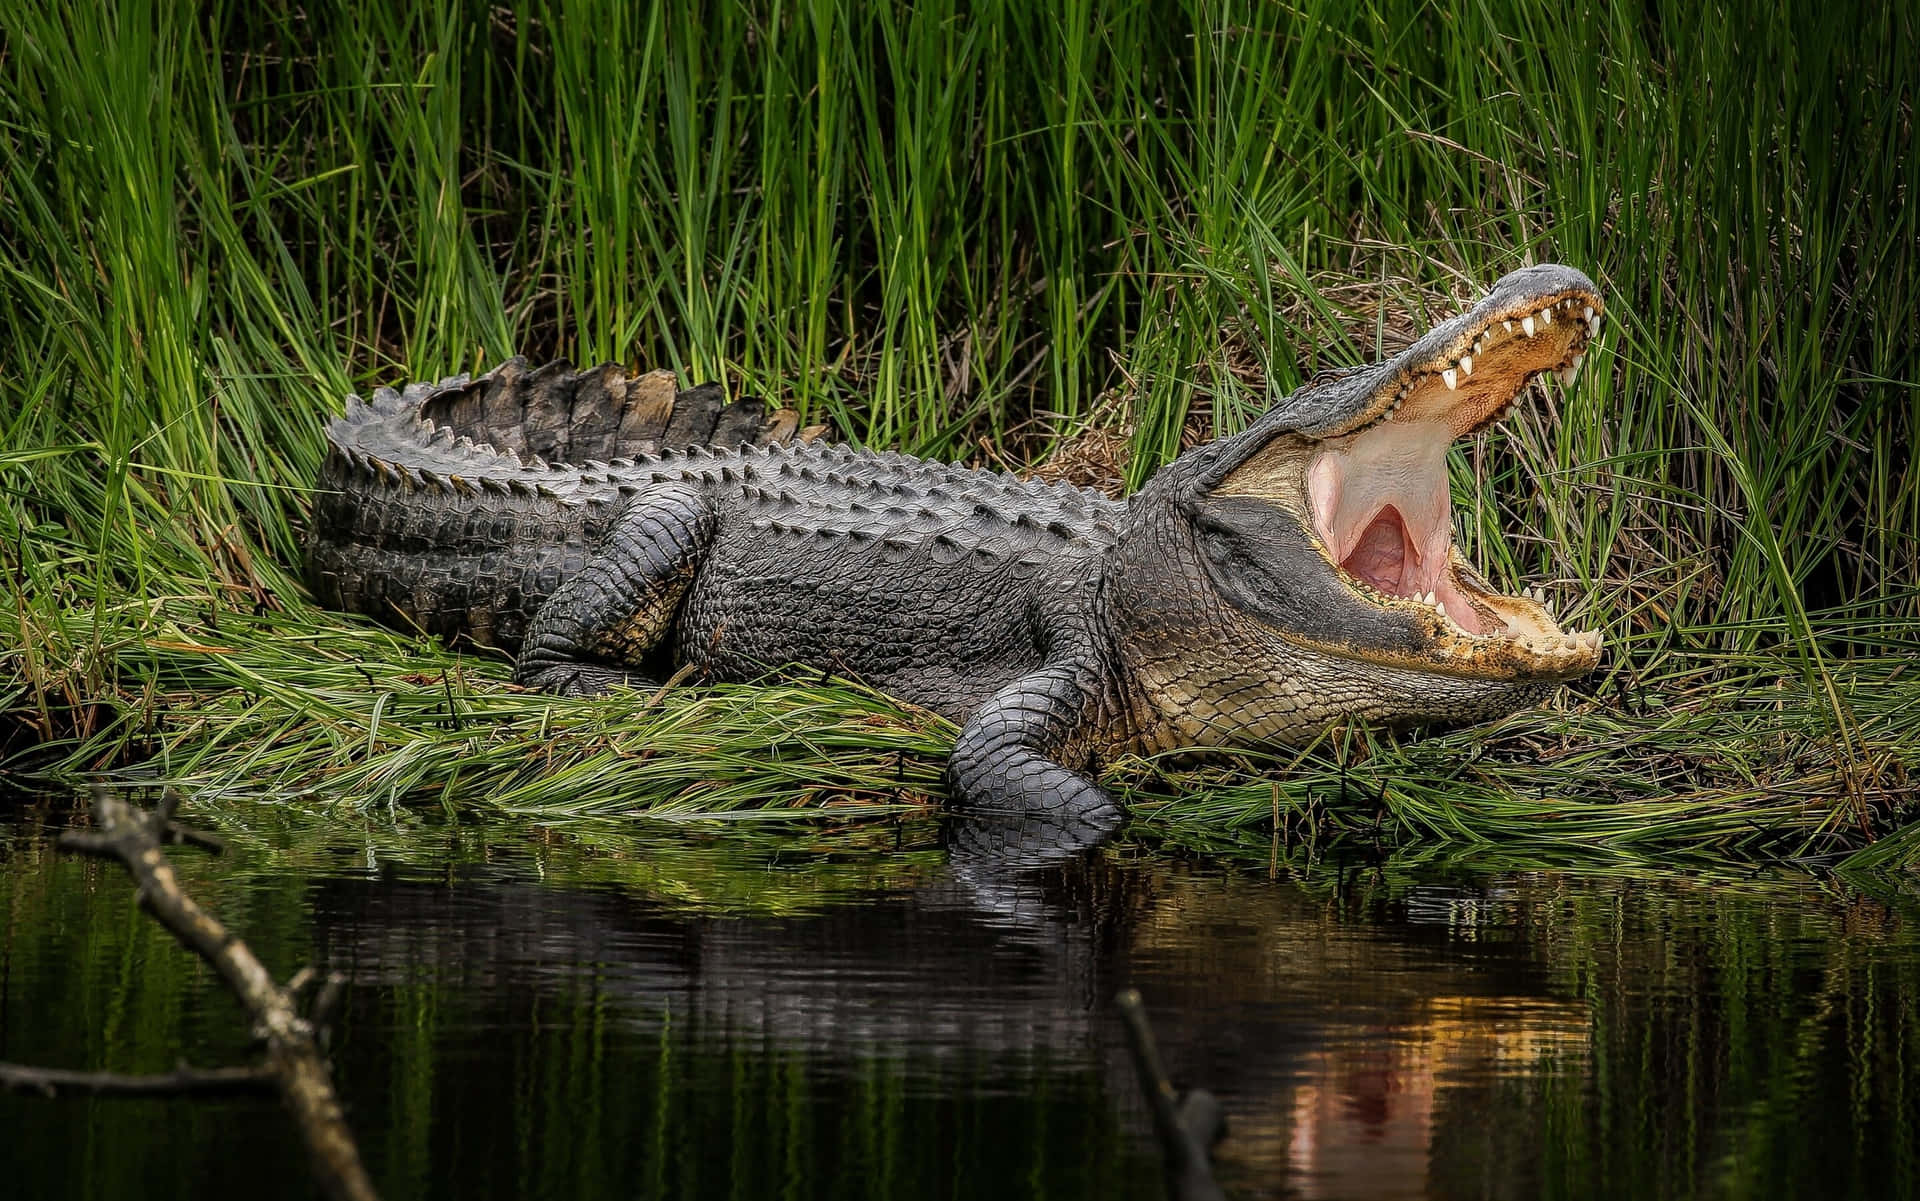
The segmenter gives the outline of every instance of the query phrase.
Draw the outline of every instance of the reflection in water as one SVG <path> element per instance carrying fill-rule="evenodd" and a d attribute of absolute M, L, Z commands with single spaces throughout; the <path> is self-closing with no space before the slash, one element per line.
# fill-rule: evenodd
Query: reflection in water
<path fill-rule="evenodd" d="M 1914 1196 L 1920 1093 L 1907 1079 L 1920 1054 L 1920 947 L 1906 902 L 1887 905 L 1809 883 L 1736 887 L 1539 873 L 1442 879 L 1384 870 L 1307 869 L 1281 879 L 1104 852 L 1022 876 L 920 844 L 853 853 L 662 840 L 657 830 L 566 838 L 522 830 L 386 832 L 292 825 L 249 834 L 232 814 L 237 855 L 219 863 L 181 858 L 191 885 L 227 913 L 283 975 L 309 958 L 351 975 L 336 1063 L 371 1166 L 390 1197 L 1158 1197 L 1156 1159 L 1109 998 L 1128 983 L 1144 992 L 1171 1072 L 1222 1097 L 1231 1126 L 1218 1158 L 1233 1197 Z M 53 858 L 44 826 L 5 827 L 0 1057 L 139 1070 L 242 1055 L 231 1008 L 202 971 L 130 912 L 125 884 L 95 864 Z M 0 1155 L 36 1196 L 254 1195 L 298 1166 L 298 1151 L 269 1107 L 0 1100 Z"/>
<path fill-rule="evenodd" d="M 1271 1170 L 1282 1162 L 1298 1196 L 1319 1199 L 1426 1197 L 1428 1193 L 1435 1111 L 1445 1089 L 1467 1089 L 1476 1078 L 1564 1071 L 1581 1065 L 1588 1050 L 1587 1010 L 1571 1002 L 1440 995 L 1404 1024 L 1367 1030 L 1314 1050 L 1307 1058 L 1286 1115 L 1287 1126 L 1263 1140 L 1253 1131 L 1243 1155 Z"/>

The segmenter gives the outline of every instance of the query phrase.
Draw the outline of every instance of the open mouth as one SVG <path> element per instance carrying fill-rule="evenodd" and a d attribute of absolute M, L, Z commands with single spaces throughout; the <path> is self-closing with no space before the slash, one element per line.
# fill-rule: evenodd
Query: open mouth
<path fill-rule="evenodd" d="M 1587 288 L 1569 287 L 1544 295 L 1494 297 L 1430 335 L 1397 360 L 1349 430 L 1325 435 L 1306 469 L 1305 482 L 1314 529 L 1351 592 L 1368 603 L 1428 622 L 1435 639 L 1430 653 L 1463 671 L 1559 677 L 1578 675 L 1598 663 L 1601 639 L 1598 630 L 1564 631 L 1546 606 L 1544 593 L 1513 595 L 1498 593 L 1463 560 L 1454 546 L 1446 456 L 1452 442 L 1504 419 L 1529 382 L 1550 370 L 1569 388 L 1600 322 L 1601 300 Z"/>

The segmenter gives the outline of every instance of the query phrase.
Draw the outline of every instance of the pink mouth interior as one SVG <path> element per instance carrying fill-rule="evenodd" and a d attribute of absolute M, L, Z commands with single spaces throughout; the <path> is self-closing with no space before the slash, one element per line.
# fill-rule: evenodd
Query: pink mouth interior
<path fill-rule="evenodd" d="M 1380 512 L 1362 534 L 1356 546 L 1341 565 L 1345 570 L 1381 591 L 1402 596 L 1411 594 L 1406 574 L 1410 560 L 1417 560 L 1417 553 L 1410 544 L 1405 524 L 1397 509 L 1390 505 Z"/>
<path fill-rule="evenodd" d="M 1343 570 L 1383 594 L 1422 601 L 1429 592 L 1458 626 L 1473 634 L 1487 633 L 1487 625 L 1455 580 L 1448 561 L 1452 540 L 1450 501 L 1445 456 L 1452 432 L 1436 422 L 1384 423 L 1319 456 L 1308 472 L 1308 487 L 1319 532 Z"/>

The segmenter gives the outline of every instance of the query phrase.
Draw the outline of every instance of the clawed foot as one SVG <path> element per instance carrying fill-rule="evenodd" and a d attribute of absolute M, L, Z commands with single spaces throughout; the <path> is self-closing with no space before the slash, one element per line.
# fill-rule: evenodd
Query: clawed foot
<path fill-rule="evenodd" d="M 599 695 L 614 689 L 654 690 L 659 687 L 658 682 L 638 673 L 596 664 L 565 663 L 546 666 L 519 679 L 521 685 L 562 696 L 577 697 Z"/>

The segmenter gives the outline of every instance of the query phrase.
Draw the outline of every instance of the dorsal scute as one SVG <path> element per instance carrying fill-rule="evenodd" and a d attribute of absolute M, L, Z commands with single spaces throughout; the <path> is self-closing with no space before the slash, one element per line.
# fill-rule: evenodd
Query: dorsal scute
<path fill-rule="evenodd" d="M 777 508 L 788 528 L 836 528 L 849 522 L 918 545 L 939 528 L 978 526 L 967 545 L 989 538 L 1009 546 L 1058 546 L 1061 541 L 1111 543 L 1120 505 L 1090 489 L 837 443 L 765 441 L 772 429 L 795 418 L 793 410 L 737 409 L 717 388 L 679 390 L 668 372 L 637 374 L 607 363 L 582 373 L 561 362 L 530 369 L 524 360 L 509 360 L 485 375 L 374 390 L 370 403 L 351 397 L 326 432 L 349 470 L 377 476 L 392 485 L 449 494 L 536 497 L 572 506 L 633 496 L 652 485 L 681 480 Z M 678 400 L 697 393 L 698 408 L 680 429 L 726 427 L 745 440 L 739 446 L 661 445 L 656 441 L 676 419 Z M 754 435 L 744 421 L 753 412 L 765 418 Z"/>

